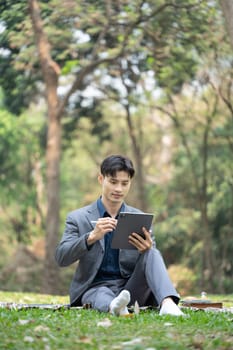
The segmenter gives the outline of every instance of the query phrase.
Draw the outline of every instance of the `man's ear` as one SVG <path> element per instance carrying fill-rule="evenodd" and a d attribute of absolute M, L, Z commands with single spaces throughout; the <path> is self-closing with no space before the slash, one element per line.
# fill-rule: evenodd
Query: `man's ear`
<path fill-rule="evenodd" d="M 102 174 L 99 174 L 98 177 L 98 182 L 102 185 L 104 177 Z"/>

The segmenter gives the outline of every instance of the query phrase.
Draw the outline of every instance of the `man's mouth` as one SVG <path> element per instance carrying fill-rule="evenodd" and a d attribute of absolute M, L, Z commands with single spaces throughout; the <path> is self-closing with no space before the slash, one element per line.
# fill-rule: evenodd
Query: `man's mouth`
<path fill-rule="evenodd" d="M 112 194 L 114 198 L 121 198 L 123 196 L 120 194 L 116 194 L 114 193 Z"/>

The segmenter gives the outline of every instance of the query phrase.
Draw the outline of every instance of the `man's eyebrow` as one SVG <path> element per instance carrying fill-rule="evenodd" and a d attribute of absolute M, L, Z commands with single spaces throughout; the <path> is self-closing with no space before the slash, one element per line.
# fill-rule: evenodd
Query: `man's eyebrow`
<path fill-rule="evenodd" d="M 129 179 L 127 179 L 123 180 L 119 179 L 116 177 L 109 176 L 110 181 L 111 180 L 123 182 L 127 183 L 131 180 Z"/>

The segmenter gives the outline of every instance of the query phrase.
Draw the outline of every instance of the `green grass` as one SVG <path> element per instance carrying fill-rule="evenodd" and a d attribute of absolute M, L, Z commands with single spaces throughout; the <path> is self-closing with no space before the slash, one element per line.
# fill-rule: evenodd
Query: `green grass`
<path fill-rule="evenodd" d="M 29 349 L 58 350 L 98 349 L 102 350 L 109 349 L 139 350 L 146 349 L 150 350 L 169 349 L 185 350 L 190 349 L 233 349 L 233 313 L 221 313 L 185 310 L 186 317 L 159 316 L 157 311 L 144 311 L 132 317 L 114 317 L 107 314 L 102 314 L 93 310 L 73 309 L 48 310 L 40 309 L 8 310 L 10 309 L 0 308 L 0 349 L 25 350 Z M 64 297 L 30 294 L 0 292 L 0 301 L 26 303 L 68 303 L 68 298 Z M 233 295 L 215 297 L 215 300 L 226 300 L 223 306 L 233 306 Z M 100 321 L 105 321 L 106 317 L 111 322 L 109 327 L 98 325 Z"/>

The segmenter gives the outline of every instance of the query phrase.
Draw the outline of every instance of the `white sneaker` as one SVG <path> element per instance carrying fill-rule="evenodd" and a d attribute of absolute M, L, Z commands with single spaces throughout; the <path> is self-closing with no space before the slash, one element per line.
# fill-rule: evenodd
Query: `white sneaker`
<path fill-rule="evenodd" d="M 162 305 L 160 310 L 159 315 L 169 315 L 180 316 L 184 316 L 184 314 L 177 305 L 176 305 L 172 299 L 167 299 Z"/>
<path fill-rule="evenodd" d="M 129 312 L 127 308 L 127 306 L 130 301 L 130 295 L 129 291 L 125 290 L 124 290 L 115 298 L 114 298 L 110 304 L 109 310 L 111 314 L 118 316 L 123 316 L 129 314 Z"/>

